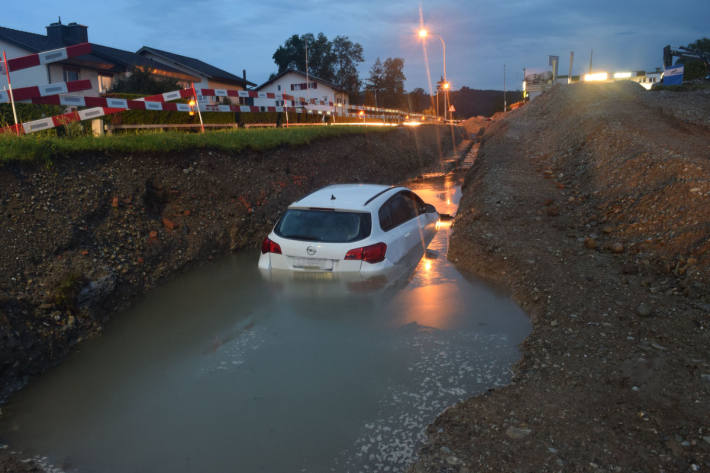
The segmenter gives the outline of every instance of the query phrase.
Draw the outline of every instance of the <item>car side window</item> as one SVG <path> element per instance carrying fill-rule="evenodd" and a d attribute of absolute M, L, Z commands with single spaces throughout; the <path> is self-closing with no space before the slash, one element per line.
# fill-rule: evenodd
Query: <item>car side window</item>
<path fill-rule="evenodd" d="M 411 192 L 405 193 L 406 197 L 412 201 L 413 208 L 415 209 L 415 214 L 420 215 L 426 213 L 425 206 L 426 205 L 422 199 L 417 195 Z"/>
<path fill-rule="evenodd" d="M 402 224 L 418 215 L 417 208 L 414 200 L 404 192 L 400 192 L 391 198 L 380 208 L 379 212 L 380 226 L 385 232 Z"/>

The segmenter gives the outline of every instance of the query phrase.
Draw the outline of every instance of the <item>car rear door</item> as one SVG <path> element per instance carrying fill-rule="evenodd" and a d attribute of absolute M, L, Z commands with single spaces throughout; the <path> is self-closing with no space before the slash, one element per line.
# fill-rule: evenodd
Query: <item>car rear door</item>
<path fill-rule="evenodd" d="M 388 246 L 387 257 L 394 263 L 398 262 L 416 245 L 419 240 L 419 234 L 417 216 L 417 211 L 411 198 L 406 195 L 406 191 L 401 191 L 396 194 L 387 201 L 380 209 L 379 214 L 381 227 L 385 232 L 387 239 L 386 243 Z"/>

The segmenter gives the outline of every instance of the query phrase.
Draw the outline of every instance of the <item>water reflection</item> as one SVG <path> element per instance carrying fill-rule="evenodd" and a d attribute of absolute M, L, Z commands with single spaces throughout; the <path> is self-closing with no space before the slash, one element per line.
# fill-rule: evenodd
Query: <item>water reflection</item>
<path fill-rule="evenodd" d="M 29 386 L 4 406 L 0 424 L 0 441 L 34 454 L 48 455 L 50 463 L 76 472 L 178 472 L 211 471 L 269 472 L 380 471 L 401 469 L 411 460 L 427 424 L 447 406 L 482 390 L 508 382 L 510 365 L 518 358 L 517 345 L 529 331 L 528 318 L 507 298 L 492 292 L 482 284 L 465 280 L 446 260 L 449 227 L 442 227 L 425 254 L 412 252 L 408 264 L 391 273 L 371 278 L 281 274 L 274 272 L 264 281 L 256 266 L 257 254 L 246 252 L 189 273 L 150 294 L 145 300 L 110 324 L 101 338 L 84 343 L 67 361 Z M 410 187 L 444 213 L 454 213 L 461 194 L 455 179 L 437 175 L 425 181 L 410 183 Z"/>

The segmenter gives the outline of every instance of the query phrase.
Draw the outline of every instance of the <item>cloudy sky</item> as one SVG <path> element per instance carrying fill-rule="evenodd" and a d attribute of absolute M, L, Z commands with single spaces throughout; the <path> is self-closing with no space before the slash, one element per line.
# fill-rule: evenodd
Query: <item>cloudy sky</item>
<path fill-rule="evenodd" d="M 89 41 L 132 51 L 146 45 L 201 59 L 238 75 L 246 68 L 249 81 L 261 84 L 276 68 L 271 57 L 276 48 L 291 34 L 324 32 L 330 39 L 343 34 L 364 47 L 365 61 L 360 70 L 361 79 L 366 77 L 375 58 L 400 57 L 405 59 L 406 88 L 428 87 L 422 47 L 416 36 L 421 6 L 425 26 L 444 37 L 447 48 L 447 74 L 454 87 L 503 89 L 503 64 L 507 67 L 508 89 L 519 89 L 523 68 L 544 68 L 550 55 L 560 55 L 560 74 L 568 73 L 570 51 L 574 51 L 574 73 L 587 72 L 592 49 L 594 70 L 653 70 L 662 63 L 663 45 L 685 45 L 702 37 L 710 37 L 710 0 L 645 1 L 629 0 L 438 0 L 350 0 L 346 2 L 318 0 L 260 0 L 251 2 L 222 0 L 113 0 L 105 2 L 71 0 L 53 1 L 38 0 L 31 3 L 7 2 L 0 17 L 0 26 L 44 34 L 46 25 L 61 16 L 63 24 L 74 21 L 89 26 Z M 433 79 L 442 73 L 442 54 L 440 41 L 430 39 L 427 45 Z"/>

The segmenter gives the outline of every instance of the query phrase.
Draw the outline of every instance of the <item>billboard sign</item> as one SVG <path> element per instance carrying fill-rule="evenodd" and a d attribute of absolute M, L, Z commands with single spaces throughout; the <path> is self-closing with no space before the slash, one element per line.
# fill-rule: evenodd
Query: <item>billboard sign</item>
<path fill-rule="evenodd" d="M 684 68 L 683 64 L 678 66 L 673 66 L 665 69 L 663 77 L 663 85 L 681 85 L 682 83 L 684 72 Z"/>

